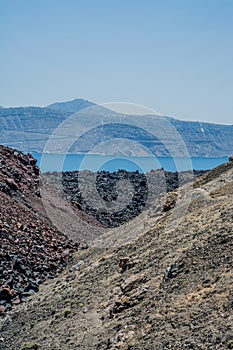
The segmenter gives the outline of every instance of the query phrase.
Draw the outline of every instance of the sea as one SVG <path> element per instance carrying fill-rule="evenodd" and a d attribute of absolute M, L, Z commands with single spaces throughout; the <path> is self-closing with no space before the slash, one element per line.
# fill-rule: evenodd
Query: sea
<path fill-rule="evenodd" d="M 134 156 L 122 157 L 93 154 L 57 154 L 45 153 L 41 154 L 37 153 L 33 153 L 33 156 L 37 159 L 37 163 L 43 173 L 48 172 L 58 172 L 89 170 L 94 172 L 101 171 L 114 172 L 119 170 L 136 171 L 143 173 L 158 169 L 162 169 L 173 172 L 179 171 L 196 170 L 210 170 L 228 161 L 228 157 L 213 158 L 193 157 L 190 158 L 186 157 L 179 157 L 175 158 L 171 157 L 157 157 L 147 156 L 139 157 Z"/>

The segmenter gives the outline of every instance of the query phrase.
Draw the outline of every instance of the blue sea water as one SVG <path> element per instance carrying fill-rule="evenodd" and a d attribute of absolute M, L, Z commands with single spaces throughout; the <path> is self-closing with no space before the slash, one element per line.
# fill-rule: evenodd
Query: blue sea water
<path fill-rule="evenodd" d="M 144 173 L 151 171 L 149 170 L 162 168 L 167 171 L 177 171 L 194 170 L 208 170 L 213 168 L 228 161 L 228 157 L 214 158 L 203 158 L 199 157 L 187 158 L 157 157 L 126 157 L 128 158 L 90 154 L 84 155 L 86 154 L 42 154 L 34 153 L 33 155 L 37 160 L 37 162 L 42 172 L 65 171 L 85 170 L 98 171 L 104 170 L 106 171 L 113 172 L 122 169 L 129 171 L 137 171 Z"/>

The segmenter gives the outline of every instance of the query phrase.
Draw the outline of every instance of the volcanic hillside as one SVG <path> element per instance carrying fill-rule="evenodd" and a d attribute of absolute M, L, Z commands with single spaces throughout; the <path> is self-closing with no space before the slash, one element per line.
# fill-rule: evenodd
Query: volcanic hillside
<path fill-rule="evenodd" d="M 204 175 L 192 184 L 186 184 L 168 195 L 162 206 L 157 203 L 134 219 L 122 226 L 109 231 L 94 241 L 89 248 L 75 253 L 73 262 L 59 277 L 49 281 L 41 286 L 39 293 L 33 295 L 25 302 L 10 311 L 0 324 L 1 334 L 0 343 L 1 349 L 36 349 L 129 350 L 144 350 L 193 349 L 198 350 L 233 349 L 233 294 L 232 290 L 233 275 L 232 271 L 233 257 L 233 162 L 229 162 Z"/>
<path fill-rule="evenodd" d="M 72 243 L 70 239 L 55 228 L 47 217 L 41 201 L 39 189 L 39 169 L 36 165 L 36 160 L 29 155 L 24 155 L 20 152 L 1 146 L 0 149 L 0 260 L 0 314 L 12 308 L 12 305 L 17 304 L 24 300 L 39 289 L 39 285 L 47 278 L 54 278 L 66 266 L 67 262 L 71 260 L 73 252 L 78 249 L 78 244 Z"/>

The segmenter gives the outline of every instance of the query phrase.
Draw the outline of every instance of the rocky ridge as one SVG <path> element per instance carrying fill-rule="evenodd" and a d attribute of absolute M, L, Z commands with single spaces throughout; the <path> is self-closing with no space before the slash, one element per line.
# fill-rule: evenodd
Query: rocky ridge
<path fill-rule="evenodd" d="M 0 108 L 1 143 L 7 146 L 13 147 L 25 152 L 29 152 L 42 153 L 51 135 L 56 129 L 60 125 L 75 113 L 80 112 L 79 116 L 87 126 L 96 114 L 106 116 L 112 116 L 113 112 L 91 102 L 80 99 L 52 104 L 46 107 L 36 107 Z M 184 142 L 191 157 L 222 157 L 229 156 L 233 146 L 232 141 L 233 125 L 221 125 L 209 123 L 183 121 L 168 117 L 164 117 L 167 121 L 177 132 Z M 104 135 L 102 126 L 95 128 L 89 132 L 83 134 L 78 141 L 74 138 L 72 125 L 67 124 L 66 129 L 60 129 L 61 138 L 57 142 L 59 151 L 64 154 L 64 146 L 58 146 L 63 144 L 64 139 L 73 140 L 70 153 L 86 153 L 90 151 L 94 145 L 99 144 L 104 140 L 106 141 L 121 137 L 127 140 L 131 140 L 144 146 L 157 156 L 168 156 L 170 155 L 163 143 L 172 139 L 172 135 L 167 135 L 168 140 L 157 139 L 144 130 L 135 128 L 122 124 L 120 128 L 115 125 L 106 125 L 104 128 Z M 174 152 L 179 152 L 179 148 L 175 141 L 172 146 Z M 159 120 L 157 129 L 161 127 Z M 86 109 L 85 113 L 81 112 Z M 87 109 L 94 106 L 94 108 Z"/>

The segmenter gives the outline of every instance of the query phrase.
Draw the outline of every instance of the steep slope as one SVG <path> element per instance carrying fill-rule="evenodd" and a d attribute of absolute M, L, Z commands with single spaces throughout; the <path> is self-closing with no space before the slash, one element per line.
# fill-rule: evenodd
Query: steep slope
<path fill-rule="evenodd" d="M 1 323 L 1 349 L 89 349 L 128 350 L 194 349 L 196 350 L 233 349 L 233 320 L 232 315 L 233 301 L 232 284 L 233 280 L 232 263 L 233 233 L 232 229 L 233 219 L 233 162 L 229 162 L 197 180 L 193 187 L 187 184 L 175 191 L 176 207 L 169 206 L 158 215 L 156 205 L 127 224 L 119 228 L 111 230 L 94 242 L 89 249 L 75 253 L 75 262 L 58 278 L 43 285 L 39 293 L 10 313 Z M 180 214 L 184 215 L 180 223 L 179 219 Z M 171 193 L 167 198 L 168 204 L 171 197 Z"/>
<path fill-rule="evenodd" d="M 55 228 L 47 217 L 41 201 L 39 189 L 39 169 L 36 165 L 36 161 L 32 156 L 23 154 L 15 150 L 0 146 L 0 217 L 0 314 L 7 310 L 11 309 L 13 304 L 17 304 L 26 299 L 30 295 L 38 290 L 41 283 L 48 278 L 54 278 L 66 265 L 68 261 L 72 259 L 72 253 L 78 249 L 78 244 L 73 243 L 67 236 L 60 232 Z"/>

